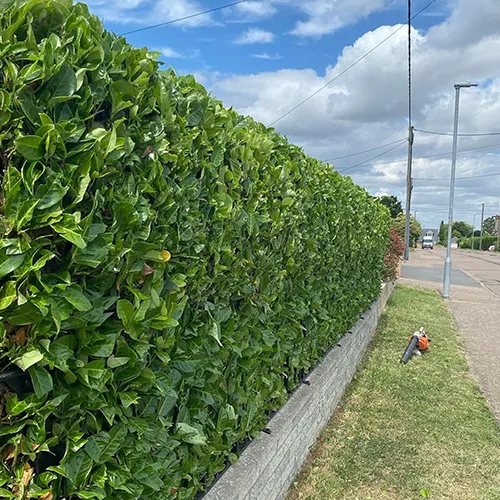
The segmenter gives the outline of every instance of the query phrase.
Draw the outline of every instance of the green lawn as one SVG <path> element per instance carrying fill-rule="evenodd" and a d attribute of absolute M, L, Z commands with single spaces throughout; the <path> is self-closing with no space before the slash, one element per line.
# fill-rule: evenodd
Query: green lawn
<path fill-rule="evenodd" d="M 500 427 L 491 414 L 477 386 L 470 377 L 460 338 L 444 302 L 435 292 L 409 287 L 397 287 L 381 320 L 378 332 L 363 367 L 358 373 L 343 402 L 312 452 L 308 463 L 290 492 L 289 500 L 380 499 L 416 499 L 424 497 L 435 499 L 472 500 L 500 499 Z M 409 336 L 423 325 L 432 341 L 430 352 L 420 357 L 413 357 L 407 366 L 398 363 Z"/>

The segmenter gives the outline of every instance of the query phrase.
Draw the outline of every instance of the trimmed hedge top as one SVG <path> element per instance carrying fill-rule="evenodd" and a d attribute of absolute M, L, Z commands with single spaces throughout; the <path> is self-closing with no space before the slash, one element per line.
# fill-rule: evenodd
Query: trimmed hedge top
<path fill-rule="evenodd" d="M 281 406 L 304 372 L 316 363 L 379 294 L 382 264 L 388 241 L 388 212 L 360 188 L 269 129 L 224 107 L 190 77 L 177 77 L 172 71 L 160 72 L 156 54 L 133 47 L 109 31 L 83 5 L 64 0 L 0 1 L 0 160 L 2 175 L 0 255 L 0 372 L 16 367 L 29 373 L 33 392 L 16 394 L 8 382 L 0 384 L 0 447 L 4 465 L 0 471 L 1 498 L 192 499 L 236 456 L 237 445 L 262 430 L 270 412 Z"/>

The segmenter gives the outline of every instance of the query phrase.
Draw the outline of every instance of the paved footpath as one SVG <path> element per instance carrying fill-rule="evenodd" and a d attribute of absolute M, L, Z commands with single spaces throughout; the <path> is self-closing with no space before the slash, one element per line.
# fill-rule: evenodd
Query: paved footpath
<path fill-rule="evenodd" d="M 500 255 L 485 252 L 454 250 L 452 254 L 452 283 L 450 297 L 448 304 L 456 320 L 457 325 L 465 340 L 465 347 L 472 374 L 485 396 L 494 415 L 500 422 Z M 418 249 L 411 254 L 410 262 L 404 264 L 401 282 L 413 284 L 435 289 L 441 293 L 444 268 L 445 249 L 439 247 L 432 250 Z"/>

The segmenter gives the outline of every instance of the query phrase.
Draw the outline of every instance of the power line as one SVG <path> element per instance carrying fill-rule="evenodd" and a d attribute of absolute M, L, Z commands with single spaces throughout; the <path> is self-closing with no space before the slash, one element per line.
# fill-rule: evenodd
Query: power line
<path fill-rule="evenodd" d="M 458 134 L 458 136 L 465 137 L 470 137 L 491 136 L 500 136 L 500 132 L 492 132 L 490 133 L 466 133 Z M 433 135 L 446 136 L 453 136 L 453 134 L 451 133 L 438 132 L 434 131 L 430 131 L 418 129 L 413 129 L 417 132 Z"/>
<path fill-rule="evenodd" d="M 437 207 L 448 208 L 448 206 L 446 205 L 442 205 L 432 204 L 431 208 Z M 485 203 L 485 206 L 498 206 L 498 202 L 493 202 L 495 203 Z M 415 208 L 418 212 L 420 209 L 421 208 L 415 207 Z M 424 205 L 423 208 L 423 209 L 427 209 Z M 426 204 L 422 204 L 425 205 L 429 205 L 427 202 Z M 447 212 L 449 211 L 447 210 L 446 210 Z"/>
<path fill-rule="evenodd" d="M 456 151 L 459 153 L 462 153 L 487 149 L 490 149 L 496 147 L 500 147 L 500 142 L 492 145 L 465 149 Z M 451 156 L 451 151 L 446 153 L 442 153 L 422 156 L 413 159 L 415 160 L 433 158 Z M 367 166 L 375 166 L 387 164 L 398 164 L 407 163 L 407 159 L 403 160 L 399 160 L 379 162 L 374 165 L 364 165 Z"/>
<path fill-rule="evenodd" d="M 470 148 L 456 151 L 459 153 L 461 153 L 475 151 L 493 148 L 496 147 L 500 147 L 500 143 L 497 143 L 492 145 L 486 146 L 482 146 L 474 148 Z M 447 152 L 449 153 L 444 153 L 429 155 L 418 157 L 418 159 L 423 159 L 439 157 L 444 156 L 450 156 L 452 152 Z"/>
<path fill-rule="evenodd" d="M 404 140 L 406 140 L 406 138 L 402 139 L 400 139 L 383 145 L 359 152 L 337 157 L 326 159 L 321 161 L 325 162 L 334 161 L 334 160 L 343 159 L 359 155 L 370 152 L 387 147 L 400 142 Z"/>
<path fill-rule="evenodd" d="M 340 170 L 337 172 L 342 173 L 352 169 L 362 165 L 367 162 L 369 162 L 386 154 L 390 152 L 399 147 L 408 141 L 409 140 L 405 138 L 396 145 L 389 149 L 375 156 L 364 161 L 348 167 Z"/>
<path fill-rule="evenodd" d="M 465 174 L 465 175 L 477 173 L 478 170 L 492 167 L 493 166 L 498 166 L 498 161 L 495 162 L 491 163 L 490 163 L 476 167 L 475 166 L 472 170 L 468 169 L 468 170 L 462 173 Z"/>
<path fill-rule="evenodd" d="M 179 18 L 174 19 L 160 23 L 155 24 L 122 33 L 120 36 L 124 36 L 152 29 L 159 27 L 168 25 L 180 22 L 204 15 L 208 14 L 228 8 L 250 1 L 251 0 L 240 0 L 235 2 L 192 14 Z"/>
<path fill-rule="evenodd" d="M 464 180 L 491 177 L 500 175 L 500 172 L 497 173 L 487 174 L 473 176 L 469 176 L 457 177 L 456 180 Z M 425 181 L 447 180 L 450 180 L 450 177 L 444 177 L 440 178 L 431 178 L 427 179 L 423 178 L 414 178 L 414 180 Z"/>
<path fill-rule="evenodd" d="M 384 43 L 405 27 L 407 22 L 396 29 L 389 35 L 362 56 L 359 58 L 320 88 L 310 95 L 305 99 L 274 121 L 268 126 L 271 127 L 284 118 L 289 115 L 323 90 L 355 66 L 373 52 Z M 432 0 L 412 17 L 411 16 L 410 21 L 414 19 L 438 0 Z"/>
<path fill-rule="evenodd" d="M 431 213 L 448 213 L 448 210 L 439 210 L 429 209 L 415 208 L 416 211 L 420 213 L 420 212 Z M 469 212 L 469 210 L 468 209 L 465 209 L 461 210 L 457 210 L 453 211 L 456 213 L 465 214 L 472 214 L 475 212 Z"/>

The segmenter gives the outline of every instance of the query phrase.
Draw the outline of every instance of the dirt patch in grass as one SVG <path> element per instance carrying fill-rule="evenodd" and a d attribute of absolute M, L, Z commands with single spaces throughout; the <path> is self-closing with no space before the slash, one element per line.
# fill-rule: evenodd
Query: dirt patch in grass
<path fill-rule="evenodd" d="M 500 500 L 500 426 L 491 414 L 481 393 L 469 375 L 460 337 L 444 302 L 436 292 L 398 285 L 391 298 L 369 353 L 341 405 L 313 450 L 306 466 L 289 493 L 289 500 L 380 499 L 414 499 L 423 498 L 463 500 Z M 398 362 L 408 337 L 422 325 L 432 340 L 431 351 L 420 357 L 414 357 L 407 366 Z"/>

